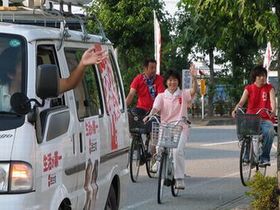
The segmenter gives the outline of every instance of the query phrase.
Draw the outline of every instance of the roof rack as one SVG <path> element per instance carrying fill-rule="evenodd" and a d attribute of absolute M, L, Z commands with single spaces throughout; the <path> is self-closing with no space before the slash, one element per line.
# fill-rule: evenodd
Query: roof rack
<path fill-rule="evenodd" d="M 84 15 L 61 13 L 60 11 L 56 10 L 28 9 L 30 8 L 22 7 L 18 7 L 14 8 L 14 7 L 10 8 L 9 6 L 8 10 L 1 10 L 0 8 L 0 21 L 3 22 L 14 23 L 19 24 L 40 25 L 38 26 L 52 27 L 59 28 L 61 22 L 66 22 L 66 26 L 72 29 L 73 30 L 81 30 L 83 24 L 85 24 L 86 20 L 85 16 Z"/>
<path fill-rule="evenodd" d="M 85 26 L 88 20 L 93 20 L 96 22 L 99 29 L 99 32 L 102 37 L 101 41 L 105 42 L 109 39 L 107 39 L 102 26 L 94 14 L 88 17 L 82 14 L 74 14 L 70 12 L 59 11 L 52 8 L 48 9 L 43 8 L 37 9 L 32 9 L 22 6 L 17 7 L 0 8 L 0 22 L 4 22 L 20 24 L 32 25 L 48 27 L 56 28 L 60 28 L 62 36 L 61 39 L 68 38 L 67 33 L 69 36 L 68 30 L 73 30 L 82 32 L 82 37 L 81 37 L 83 41 L 87 41 L 89 39 L 87 31 Z"/>

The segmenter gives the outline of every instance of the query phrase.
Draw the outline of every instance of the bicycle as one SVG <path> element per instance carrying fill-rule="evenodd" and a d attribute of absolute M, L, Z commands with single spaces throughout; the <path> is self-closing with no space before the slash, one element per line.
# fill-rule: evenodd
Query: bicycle
<path fill-rule="evenodd" d="M 150 178 L 154 178 L 157 174 L 152 171 L 152 166 L 155 161 L 151 151 L 152 145 L 151 147 L 150 140 L 149 125 L 145 124 L 144 125 L 143 118 L 139 116 L 138 116 L 134 109 L 129 109 L 128 111 L 129 123 L 129 130 L 132 136 L 132 140 L 129 155 L 129 161 L 130 175 L 132 182 L 136 182 L 138 178 L 140 166 L 144 165 L 145 163 L 147 173 Z M 143 133 L 146 138 L 146 139 L 141 138 Z"/>
<path fill-rule="evenodd" d="M 178 147 L 178 145 L 183 127 L 179 124 L 182 122 L 189 126 L 191 122 L 184 118 L 183 119 L 173 122 L 166 124 L 155 122 L 153 122 L 152 127 L 152 143 L 160 148 L 158 154 L 160 158 L 160 163 L 158 175 L 158 184 L 157 197 L 157 201 L 160 205 L 162 203 L 163 197 L 164 186 L 171 187 L 171 192 L 174 197 L 178 196 L 179 192 L 179 189 L 176 189 L 175 186 L 174 171 L 173 154 L 172 150 Z"/>
<path fill-rule="evenodd" d="M 259 110 L 256 114 L 247 114 L 240 108 L 238 108 L 237 117 L 237 133 L 240 144 L 241 142 L 240 158 L 239 163 L 240 171 L 240 175 L 241 181 L 244 186 L 247 186 L 251 178 L 253 173 L 259 172 L 266 176 L 266 170 L 267 164 L 262 167 L 259 165 L 260 157 L 262 153 L 262 144 L 263 138 L 260 129 L 261 118 L 258 114 L 262 111 L 266 111 L 269 115 L 269 110 L 263 108 Z M 252 170 L 255 168 L 255 171 Z"/>

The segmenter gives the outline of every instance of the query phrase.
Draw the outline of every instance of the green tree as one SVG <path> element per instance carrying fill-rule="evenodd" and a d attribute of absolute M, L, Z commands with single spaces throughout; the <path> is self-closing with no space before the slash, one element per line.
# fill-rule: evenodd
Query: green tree
<path fill-rule="evenodd" d="M 214 59 L 216 64 L 222 64 L 229 63 L 226 68 L 232 72 L 227 78 L 233 88 L 229 88 L 229 93 L 233 104 L 238 101 L 243 90 L 244 82 L 248 82 L 248 76 L 250 71 L 255 64 L 259 62 L 260 58 L 260 49 L 264 48 L 267 40 L 274 36 L 275 32 L 271 32 L 267 35 L 269 26 L 263 27 L 262 24 L 268 24 L 267 18 L 270 18 L 274 22 L 271 27 L 275 31 L 275 16 L 268 10 L 271 4 L 266 1 L 260 1 L 254 3 L 243 0 L 238 1 L 232 0 L 208 0 L 204 1 L 194 0 L 181 0 L 181 9 L 188 22 L 182 31 L 188 39 L 188 41 L 196 44 L 201 51 L 209 55 L 210 78 L 209 104 L 210 116 L 214 107 L 211 107 L 215 84 L 217 83 L 216 73 L 213 68 L 214 61 L 213 50 L 217 50 L 222 54 Z"/>
<path fill-rule="evenodd" d="M 243 29 L 253 34 L 252 38 L 256 40 L 258 45 L 261 46 L 265 44 L 268 40 L 271 41 L 272 45 L 277 52 L 277 57 L 278 65 L 279 67 L 280 53 L 279 55 L 280 46 L 280 42 L 279 38 L 280 32 L 280 2 L 277 0 L 261 0 L 255 1 L 237 0 L 239 1 L 231 0 L 208 0 L 204 1 L 204 6 L 211 8 L 215 12 L 223 11 L 223 12 L 228 14 L 229 18 L 228 24 L 234 27 L 236 25 L 241 24 Z M 280 146 L 279 142 L 280 136 L 280 132 L 278 132 L 277 165 L 278 185 L 278 190 L 280 187 Z M 277 108 L 278 112 L 278 122 L 280 118 L 280 108 L 279 103 Z M 280 72 L 280 68 L 278 68 L 278 82 L 279 80 Z M 280 94 L 278 94 L 278 102 L 280 101 Z M 275 7 L 275 13 L 271 10 Z M 278 131 L 280 130 L 279 122 L 278 124 Z M 232 31 L 237 33 L 239 32 L 234 30 Z M 280 88 L 278 85 L 278 93 Z M 229 34 L 233 34 L 231 31 Z M 230 39 L 229 35 L 227 39 Z"/>
<path fill-rule="evenodd" d="M 213 117 L 213 109 L 214 111 L 213 103 L 215 84 L 216 84 L 214 74 L 214 50 L 216 49 L 218 41 L 221 35 L 224 24 L 224 19 L 212 13 L 212 11 L 207 8 L 203 8 L 200 1 L 192 0 L 180 0 L 180 8 L 182 12 L 179 16 L 179 21 L 178 28 L 180 32 L 184 36 L 181 40 L 186 43 L 187 46 L 192 45 L 197 47 L 201 53 L 209 55 L 209 62 L 208 66 L 210 70 L 210 76 L 208 86 L 208 115 Z"/>
<path fill-rule="evenodd" d="M 134 76 L 138 73 L 142 71 L 142 64 L 145 58 L 154 57 L 154 35 L 153 12 L 154 9 L 161 24 L 161 31 L 164 44 L 170 40 L 169 35 L 169 31 L 171 27 L 168 22 L 163 11 L 163 2 L 156 0 L 152 1 L 148 0 L 140 0 L 136 2 L 133 0 L 96 0 L 88 10 L 89 13 L 94 13 L 102 23 L 108 38 L 114 43 L 114 47 L 117 49 L 119 62 L 125 85 L 126 92 L 129 88 L 129 84 Z M 92 31 L 94 28 L 94 22 L 89 26 Z M 161 69 L 165 69 L 163 65 Z"/>

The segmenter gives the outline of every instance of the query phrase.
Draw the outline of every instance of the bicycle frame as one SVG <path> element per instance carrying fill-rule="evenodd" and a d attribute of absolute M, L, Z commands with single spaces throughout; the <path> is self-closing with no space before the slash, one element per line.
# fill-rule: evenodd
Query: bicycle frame
<path fill-rule="evenodd" d="M 183 120 L 175 121 L 175 123 L 161 124 L 157 126 L 155 126 L 155 130 L 153 127 L 153 131 L 160 133 L 162 135 L 158 135 L 158 140 L 157 145 L 159 145 L 160 149 L 160 153 L 161 157 L 160 162 L 159 176 L 158 185 L 157 200 L 160 205 L 162 203 L 163 195 L 163 190 L 164 186 L 169 186 L 171 187 L 171 191 L 173 196 L 177 196 L 180 190 L 175 188 L 174 170 L 173 155 L 173 149 L 177 148 L 181 135 L 182 127 L 182 126 L 178 123 L 183 122 L 188 125 L 191 123 L 186 119 L 181 119 Z M 167 139 L 171 140 L 169 141 L 174 141 L 174 144 L 170 144 L 168 140 Z M 180 128 L 179 130 L 178 128 L 179 126 Z M 177 129 L 176 128 L 175 126 L 177 126 Z"/>
<path fill-rule="evenodd" d="M 262 135 L 260 131 L 260 125 L 261 121 L 259 121 L 259 125 L 256 124 L 258 129 L 255 130 L 254 124 L 250 122 L 250 118 L 248 118 L 248 124 L 245 123 L 241 121 L 237 123 L 240 126 L 242 125 L 246 127 L 243 127 L 238 127 L 237 131 L 239 136 L 238 137 L 241 144 L 240 157 L 239 163 L 240 171 L 240 178 L 243 185 L 247 187 L 248 183 L 253 175 L 253 173 L 260 172 L 264 175 L 266 174 L 266 166 L 262 167 L 259 166 L 259 160 L 262 153 L 262 139 L 263 139 Z M 263 110 L 267 112 L 268 114 L 268 109 L 261 109 L 256 113 L 258 114 Z M 242 109 L 238 108 L 239 112 L 240 110 L 242 114 L 246 114 L 245 113 Z M 248 129 L 252 129 L 247 132 L 247 129 L 246 125 L 250 124 L 249 125 Z M 254 125 L 254 126 L 250 127 L 251 125 Z M 246 134 L 250 133 L 251 134 L 247 135 Z M 238 132 L 242 130 L 242 132 Z M 250 115 L 247 116 L 251 117 Z"/>
<path fill-rule="evenodd" d="M 173 150 L 174 149 L 170 148 L 163 147 L 161 153 L 160 165 L 159 172 L 158 188 L 157 195 L 157 200 L 159 204 L 161 204 L 163 199 L 163 188 L 164 186 L 171 187 L 171 191 L 173 196 L 175 197 L 178 196 L 179 190 L 175 188 L 174 170 L 173 155 Z"/>

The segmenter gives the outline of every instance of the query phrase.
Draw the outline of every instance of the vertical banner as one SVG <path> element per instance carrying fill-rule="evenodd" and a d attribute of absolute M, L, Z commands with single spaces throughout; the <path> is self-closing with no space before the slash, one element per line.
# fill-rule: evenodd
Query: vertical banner
<path fill-rule="evenodd" d="M 271 61 L 272 52 L 271 47 L 271 43 L 269 42 L 268 41 L 266 51 L 264 57 L 263 67 L 267 69 L 268 72 L 269 70 L 269 68 Z"/>
<path fill-rule="evenodd" d="M 182 72 L 182 89 L 190 89 L 192 86 L 192 79 L 189 69 L 183 69 Z"/>
<path fill-rule="evenodd" d="M 161 53 L 161 32 L 159 23 L 157 18 L 156 15 L 155 11 L 153 11 L 154 15 L 154 38 L 155 54 L 155 60 L 157 61 L 157 65 L 156 72 L 158 74 L 160 74 L 160 69 Z"/>

